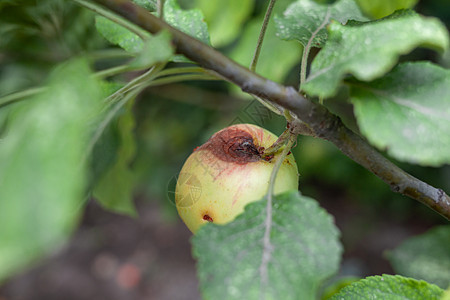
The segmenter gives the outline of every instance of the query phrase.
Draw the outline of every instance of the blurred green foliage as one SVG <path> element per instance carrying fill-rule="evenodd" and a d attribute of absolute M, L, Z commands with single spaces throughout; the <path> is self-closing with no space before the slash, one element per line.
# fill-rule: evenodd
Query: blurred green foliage
<path fill-rule="evenodd" d="M 83 52 L 97 49 L 105 44 L 92 25 L 94 13 L 80 7 L 70 1 L 58 0 L 17 0 L 13 1 L 0 1 L 0 95 L 20 90 L 24 88 L 42 83 L 52 67 L 58 63 Z"/>
<path fill-rule="evenodd" d="M 444 289 L 450 286 L 450 225 L 433 228 L 426 233 L 409 239 L 396 248 L 387 252 L 386 255 L 393 266 L 394 270 L 399 274 L 417 279 L 426 281 L 437 285 Z"/>
<path fill-rule="evenodd" d="M 387 16 L 391 14 L 395 11 L 401 9 L 405 9 L 414 7 L 418 0 L 356 0 L 364 12 L 369 16 L 375 19 L 378 19 Z"/>
<path fill-rule="evenodd" d="M 135 120 L 132 108 L 135 100 L 131 99 L 126 104 L 120 113 L 117 114 L 115 119 L 108 128 L 108 132 L 102 134 L 104 139 L 106 134 L 118 144 L 112 147 L 115 151 L 108 150 L 99 152 L 103 155 L 116 152 L 116 158 L 113 162 L 109 163 L 110 167 L 105 170 L 97 177 L 93 178 L 98 182 L 94 185 L 93 196 L 105 207 L 115 211 L 133 216 L 137 216 L 133 202 L 133 193 L 135 185 L 134 175 L 129 165 L 135 157 L 136 151 L 136 142 L 133 133 L 135 125 Z M 93 164 L 97 163 L 94 157 Z M 111 185 L 115 186 L 112 189 Z"/>
<path fill-rule="evenodd" d="M 87 176 L 87 169 L 86 151 L 89 140 L 90 127 L 101 107 L 101 94 L 98 83 L 90 78 L 91 73 L 85 60 L 75 59 L 58 67 L 51 75 L 45 92 L 16 105 L 10 116 L 10 127 L 2 137 L 0 147 L 0 281 L 21 267 L 52 251 L 62 244 L 76 225 L 86 196 Z"/>
<path fill-rule="evenodd" d="M 108 174 L 118 183 L 114 188 L 122 188 L 146 199 L 159 199 L 164 205 L 168 217 L 175 217 L 175 207 L 172 201 L 173 183 L 184 161 L 196 146 L 202 145 L 216 130 L 235 123 L 253 123 L 264 127 L 279 135 L 285 128 L 284 118 L 275 115 L 254 100 L 245 99 L 226 83 L 191 81 L 186 83 L 149 88 L 137 97 L 133 107 L 124 107 L 107 128 L 94 149 L 89 188 L 95 186 Z M 93 13 L 76 5 L 72 1 L 56 0 L 5 0 L 0 2 L 0 96 L 41 84 L 56 65 L 70 57 L 86 54 L 93 69 L 102 70 L 130 61 L 130 57 L 116 47 L 109 45 L 95 29 Z M 414 218 L 431 223 L 443 222 L 439 216 L 422 205 L 392 192 L 386 184 L 345 156 L 329 142 L 308 137 L 300 137 L 297 146 L 293 151 L 298 163 L 300 175 L 300 188 L 303 194 L 313 197 L 324 203 L 332 203 L 339 197 L 344 199 L 349 206 L 368 208 L 370 216 L 366 222 L 376 218 L 394 219 L 401 222 Z M 178 1 L 184 7 L 203 8 L 206 22 L 210 29 L 212 45 L 219 46 L 221 51 L 246 66 L 250 64 L 259 30 L 268 1 L 258 0 L 247 0 L 241 6 L 239 1 L 233 1 L 224 12 L 218 9 L 219 1 L 186 1 Z M 286 42 L 276 38 L 273 19 L 269 25 L 257 72 L 274 80 L 292 85 L 297 85 L 301 45 L 294 41 Z M 399 163 L 402 168 L 419 178 L 450 192 L 450 167 L 428 168 Z M 450 5 L 448 0 L 419 1 L 416 7 L 421 14 L 438 16 L 449 27 Z M 140 74 L 132 72 L 109 77 L 107 85 L 111 83 L 113 91 Z M 0 108 L 0 139 L 8 132 L 11 121 L 11 110 Z M 407 58 L 418 60 L 431 58 L 437 60 L 435 55 L 429 52 L 415 51 Z M 274 14 L 281 14 L 293 0 L 279 0 L 276 4 Z M 342 115 L 347 125 L 356 123 L 348 103 Z M 335 103 L 346 103 L 347 92 L 341 90 L 335 99 Z M 376 8 L 364 8 L 373 16 L 381 16 L 387 13 Z M 101 188 L 93 195 L 103 198 L 102 194 L 111 195 L 111 190 Z M 441 62 L 448 67 L 450 60 L 448 53 Z M 222 16 L 234 16 L 233 22 Z M 122 174 L 128 182 L 119 182 Z M 130 143 L 130 148 L 123 148 L 123 143 Z M 410 1 L 403 5 L 411 6 L 416 1 Z M 135 121 L 126 117 L 134 113 Z M 240 26 L 227 26 L 229 21 Z M 167 68 L 173 68 L 176 64 L 168 63 Z M 130 206 L 121 211 L 131 212 Z M 185 61 L 184 66 L 192 66 Z M 128 196 L 114 195 L 119 198 Z"/>
<path fill-rule="evenodd" d="M 254 2 L 253 0 L 228 0 L 227 5 L 223 5 L 223 1 L 219 0 L 195 0 L 191 5 L 200 9 L 203 13 L 205 17 L 205 20 L 208 24 L 208 30 L 211 36 L 211 42 L 214 47 L 220 47 L 228 44 L 238 37 L 241 33 L 243 24 L 249 17 L 253 10 Z"/>

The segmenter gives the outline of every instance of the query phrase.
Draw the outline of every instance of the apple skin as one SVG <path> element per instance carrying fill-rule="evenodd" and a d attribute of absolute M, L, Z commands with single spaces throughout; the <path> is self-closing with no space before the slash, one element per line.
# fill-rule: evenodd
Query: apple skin
<path fill-rule="evenodd" d="M 262 156 L 264 149 L 270 147 L 277 139 L 276 135 L 258 126 L 250 124 L 238 124 L 226 128 L 213 135 L 205 144 L 196 148 L 186 161 L 179 175 L 176 187 L 175 198 L 177 209 L 180 216 L 189 229 L 194 233 L 204 224 L 210 222 L 222 224 L 232 221 L 236 216 L 243 212 L 244 208 L 248 203 L 262 199 L 267 193 L 270 177 L 278 154 L 269 159 Z M 283 162 L 277 175 L 274 188 L 274 195 L 290 190 L 298 190 L 298 172 L 296 162 L 291 152 Z"/>

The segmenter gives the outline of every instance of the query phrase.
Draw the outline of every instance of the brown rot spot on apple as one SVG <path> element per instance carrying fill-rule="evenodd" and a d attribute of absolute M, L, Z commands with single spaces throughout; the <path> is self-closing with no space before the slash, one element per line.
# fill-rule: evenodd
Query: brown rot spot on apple
<path fill-rule="evenodd" d="M 208 214 L 204 214 L 206 215 L 203 215 L 203 220 L 207 221 L 211 223 L 213 222 L 213 220 Z"/>
<path fill-rule="evenodd" d="M 212 136 L 206 143 L 196 150 L 209 150 L 214 156 L 223 161 L 239 164 L 244 164 L 261 160 L 264 149 L 265 148 L 255 145 L 254 140 L 250 133 L 240 129 L 231 127 L 221 131 Z"/>

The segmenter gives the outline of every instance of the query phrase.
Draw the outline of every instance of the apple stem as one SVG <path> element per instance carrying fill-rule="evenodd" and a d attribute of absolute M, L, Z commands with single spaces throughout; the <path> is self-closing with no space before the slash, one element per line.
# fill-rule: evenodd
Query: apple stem
<path fill-rule="evenodd" d="M 288 141 L 291 134 L 289 128 L 285 130 L 271 146 L 264 150 L 262 157 L 265 158 L 267 158 L 272 156 L 278 152 L 282 147 L 286 145 Z"/>
<path fill-rule="evenodd" d="M 285 146 L 292 135 L 296 136 L 300 134 L 305 135 L 311 136 L 315 136 L 314 131 L 304 123 L 298 119 L 294 118 L 287 111 L 287 115 L 285 112 L 285 116 L 288 121 L 287 128 L 271 146 L 264 150 L 262 157 L 267 160 L 270 160 L 275 154 L 279 152 L 282 147 Z"/>

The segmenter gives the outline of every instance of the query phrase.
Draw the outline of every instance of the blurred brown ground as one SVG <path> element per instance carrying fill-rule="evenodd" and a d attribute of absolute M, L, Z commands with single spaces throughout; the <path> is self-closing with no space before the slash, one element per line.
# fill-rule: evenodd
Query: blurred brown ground
<path fill-rule="evenodd" d="M 191 246 L 189 241 L 191 234 L 181 221 L 169 222 L 165 219 L 159 201 L 141 200 L 136 202 L 140 216 L 136 219 L 115 214 L 105 210 L 92 200 L 87 206 L 81 224 L 66 247 L 62 249 L 30 270 L 22 272 L 0 287 L 0 300 L 89 300 L 93 299 L 168 300 L 181 300 L 200 299 L 194 261 L 191 255 Z M 434 222 L 418 219 L 398 221 L 387 218 L 375 218 L 371 208 L 348 200 L 345 195 L 329 188 L 322 191 L 320 204 L 335 217 L 337 225 L 342 232 L 342 238 L 345 249 L 340 275 L 365 276 L 393 272 L 389 264 L 383 257 L 383 251 L 394 248 L 408 237 L 422 233 L 434 226 Z"/>
<path fill-rule="evenodd" d="M 182 222 L 168 223 L 163 220 L 156 202 L 138 201 L 139 219 L 134 219 L 105 211 L 94 202 L 88 204 L 80 227 L 66 247 L 34 268 L 15 277 L 0 288 L 0 300 L 53 300 L 130 299 L 145 299 L 178 300 L 200 299 L 195 270 L 195 262 L 191 256 L 189 239 L 191 234 Z"/>

